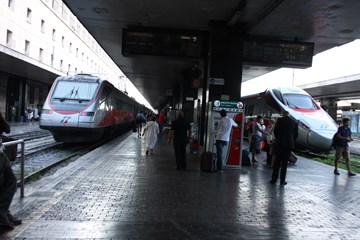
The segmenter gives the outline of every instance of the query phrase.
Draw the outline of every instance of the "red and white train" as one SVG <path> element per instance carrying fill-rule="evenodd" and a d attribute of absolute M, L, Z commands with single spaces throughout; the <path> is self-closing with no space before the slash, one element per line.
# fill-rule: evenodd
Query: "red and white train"
<path fill-rule="evenodd" d="M 116 88 L 109 82 L 97 76 L 89 74 L 78 74 L 73 76 L 66 76 L 58 77 L 54 82 L 48 95 L 43 107 L 40 119 L 40 128 L 51 131 L 55 140 L 68 143 L 93 142 L 116 133 L 123 132 L 131 129 L 134 125 L 134 121 L 137 111 L 149 111 L 145 107 Z"/>
<path fill-rule="evenodd" d="M 296 141 L 296 145 L 299 150 L 302 150 L 316 152 L 328 152 L 331 147 L 332 138 L 337 130 L 336 122 L 330 117 L 326 111 L 319 107 L 312 97 L 302 89 L 295 87 L 278 87 L 274 88 L 270 88 L 263 92 L 256 94 L 247 96 L 241 99 L 245 105 L 245 115 L 255 116 L 260 115 L 264 117 L 270 118 L 275 116 L 275 118 L 280 116 L 279 113 L 283 110 L 288 111 L 293 119 L 298 122 L 299 130 L 299 135 Z"/>

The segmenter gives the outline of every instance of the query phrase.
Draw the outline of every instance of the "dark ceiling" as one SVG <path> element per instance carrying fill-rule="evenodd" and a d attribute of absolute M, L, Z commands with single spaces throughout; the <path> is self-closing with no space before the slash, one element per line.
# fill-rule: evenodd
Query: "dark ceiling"
<path fill-rule="evenodd" d="M 236 26 L 240 24 L 244 26 L 246 34 L 263 36 L 287 40 L 295 40 L 315 42 L 315 54 L 351 41 L 360 37 L 359 0 L 314 0 L 310 1 L 288 0 L 225 0 L 221 1 L 209 0 L 77 0 L 63 0 L 114 61 L 139 90 L 154 108 L 162 104 L 167 89 L 172 89 L 175 84 L 182 81 L 182 70 L 191 67 L 194 63 L 194 59 L 188 58 L 176 58 L 148 56 L 124 57 L 122 53 L 122 29 L 136 26 L 209 31 L 211 21 L 224 21 L 230 26 Z M 244 65 L 243 70 L 243 82 L 273 70 L 274 68 Z"/>

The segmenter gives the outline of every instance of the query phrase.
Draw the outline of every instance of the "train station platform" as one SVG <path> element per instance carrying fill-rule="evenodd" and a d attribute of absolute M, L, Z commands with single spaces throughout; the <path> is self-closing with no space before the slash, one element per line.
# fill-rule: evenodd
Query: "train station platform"
<path fill-rule="evenodd" d="M 240 170 L 225 170 L 221 173 L 204 173 L 199 170 L 199 159 L 194 155 L 188 155 L 188 167 L 186 171 L 174 170 L 175 163 L 172 145 L 167 145 L 165 136 L 160 136 L 153 155 L 145 155 L 144 140 L 137 138 L 136 133 L 128 133 L 96 149 L 52 174 L 25 186 L 25 197 L 20 199 L 18 191 L 14 198 L 11 210 L 14 215 L 23 219 L 23 223 L 13 230 L 0 233 L 0 239 L 277 239 L 360 239 L 360 176 L 349 177 L 345 171 L 341 171 L 339 176 L 334 175 L 332 167 L 300 157 L 295 165 L 289 165 L 286 186 L 269 184 L 271 169 L 264 163 L 260 161 L 249 167 L 244 167 Z"/>

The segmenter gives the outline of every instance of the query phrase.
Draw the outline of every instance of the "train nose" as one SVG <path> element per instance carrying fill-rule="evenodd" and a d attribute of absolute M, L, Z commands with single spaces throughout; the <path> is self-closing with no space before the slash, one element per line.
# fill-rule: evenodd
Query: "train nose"
<path fill-rule="evenodd" d="M 316 131 L 310 131 L 308 134 L 307 140 L 309 145 L 315 148 L 315 149 L 318 148 L 321 150 L 327 151 L 330 150 L 332 141 L 332 138 L 335 133 L 334 131 L 324 130 L 320 130 Z"/>

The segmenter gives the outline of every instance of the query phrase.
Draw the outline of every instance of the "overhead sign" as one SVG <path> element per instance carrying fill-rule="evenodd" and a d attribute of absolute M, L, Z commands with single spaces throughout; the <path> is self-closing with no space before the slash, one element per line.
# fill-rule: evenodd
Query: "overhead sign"
<path fill-rule="evenodd" d="M 223 109 L 228 112 L 243 112 L 243 103 L 241 102 L 235 101 L 219 100 L 215 100 L 213 103 L 213 108 L 212 106 L 213 111 L 219 111 Z"/>
<path fill-rule="evenodd" d="M 134 29 L 123 29 L 122 49 L 122 53 L 124 56 L 131 55 L 151 55 L 162 56 L 185 57 L 189 57 L 200 58 L 205 57 L 205 49 L 206 37 L 205 32 L 168 29 L 156 28 L 136 28 Z"/>
<path fill-rule="evenodd" d="M 210 78 L 209 80 L 209 84 L 212 85 L 224 85 L 225 83 L 225 79 L 221 78 Z"/>
<path fill-rule="evenodd" d="M 288 41 L 277 40 L 259 39 L 251 39 L 249 40 L 245 40 L 243 46 L 243 64 L 270 66 L 279 67 L 304 68 L 311 67 L 314 53 L 314 43 L 310 42 Z"/>

